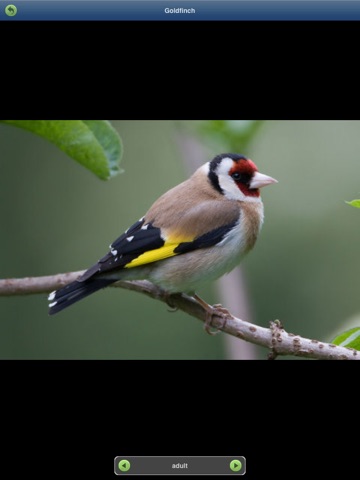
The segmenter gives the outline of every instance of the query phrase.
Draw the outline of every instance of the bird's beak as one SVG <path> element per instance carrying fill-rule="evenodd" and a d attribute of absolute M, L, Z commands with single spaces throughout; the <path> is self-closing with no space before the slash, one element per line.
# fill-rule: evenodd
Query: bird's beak
<path fill-rule="evenodd" d="M 256 171 L 253 176 L 249 186 L 250 186 L 251 189 L 257 189 L 274 183 L 278 183 L 279 182 L 275 179 L 269 176 L 260 173 Z"/>

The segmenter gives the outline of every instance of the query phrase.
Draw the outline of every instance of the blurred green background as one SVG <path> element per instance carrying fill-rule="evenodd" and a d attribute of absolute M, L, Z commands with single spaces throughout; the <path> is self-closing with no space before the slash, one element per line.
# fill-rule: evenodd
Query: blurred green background
<path fill-rule="evenodd" d="M 270 320 L 281 319 L 287 331 L 326 341 L 349 325 L 349 319 L 358 316 L 360 311 L 359 278 L 360 211 L 347 205 L 343 201 L 360 197 L 360 121 L 265 121 L 254 133 L 250 143 L 244 141 L 245 150 L 238 151 L 253 159 L 260 171 L 278 179 L 279 183 L 261 191 L 265 207 L 265 223 L 255 249 L 242 263 L 254 323 L 266 326 Z M 196 137 L 207 153 L 207 160 L 224 151 L 230 151 L 233 145 L 204 132 L 199 135 L 199 122 L 171 121 L 112 121 L 124 144 L 123 166 L 125 173 L 105 183 L 84 169 L 47 141 L 28 132 L 6 125 L 0 125 L 0 211 L 1 225 L 0 248 L 0 278 L 46 275 L 85 269 L 106 253 L 110 243 L 143 214 L 158 196 L 187 177 L 189 168 L 184 162 L 181 144 L 185 136 Z M 165 305 L 136 293 L 109 288 L 95 294 L 53 317 L 48 316 L 46 295 L 0 297 L 0 359 L 220 359 L 229 357 L 224 335 L 210 336 L 204 333 L 201 322 L 180 312 L 169 313 Z M 214 303 L 220 300 L 214 288 L 198 291 L 203 298 Z M 266 358 L 267 350 L 257 349 L 258 358 Z M 196 156 L 196 148 L 189 154 Z"/>

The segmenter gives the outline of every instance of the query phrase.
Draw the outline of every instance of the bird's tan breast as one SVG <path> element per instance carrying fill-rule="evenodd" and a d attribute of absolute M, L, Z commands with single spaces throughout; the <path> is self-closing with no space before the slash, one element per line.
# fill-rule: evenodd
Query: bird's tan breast
<path fill-rule="evenodd" d="M 241 214 L 240 220 L 241 224 L 241 228 L 243 232 L 244 237 L 246 241 L 247 250 L 251 250 L 254 246 L 263 223 L 264 216 L 263 209 L 263 205 L 261 201 L 257 202 L 240 202 Z"/>

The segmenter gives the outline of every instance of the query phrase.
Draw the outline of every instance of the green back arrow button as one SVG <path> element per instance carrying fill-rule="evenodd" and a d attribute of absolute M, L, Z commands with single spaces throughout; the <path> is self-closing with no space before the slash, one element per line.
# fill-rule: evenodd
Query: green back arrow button
<path fill-rule="evenodd" d="M 16 15 L 17 13 L 17 7 L 14 5 L 10 4 L 5 7 L 5 11 L 6 15 L 11 17 Z"/>

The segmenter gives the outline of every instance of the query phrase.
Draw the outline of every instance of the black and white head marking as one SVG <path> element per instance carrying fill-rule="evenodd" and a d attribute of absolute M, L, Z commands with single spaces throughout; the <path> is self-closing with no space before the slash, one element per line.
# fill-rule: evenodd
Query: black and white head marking
<path fill-rule="evenodd" d="M 221 154 L 216 156 L 210 163 L 209 161 L 209 167 L 208 176 L 213 186 L 219 193 L 224 194 L 224 191 L 219 181 L 218 170 L 220 163 L 222 163 L 223 159 L 228 158 L 234 160 L 246 159 L 246 157 L 242 155 L 230 153 Z"/>

